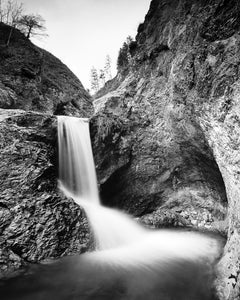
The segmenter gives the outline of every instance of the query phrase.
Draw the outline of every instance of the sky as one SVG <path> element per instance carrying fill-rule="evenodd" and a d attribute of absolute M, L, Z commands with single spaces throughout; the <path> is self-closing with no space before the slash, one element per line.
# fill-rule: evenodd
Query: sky
<path fill-rule="evenodd" d="M 32 13 L 40 14 L 46 21 L 46 25 L 48 37 L 44 38 L 32 39 L 34 43 L 50 52 L 60 59 L 73 71 L 81 81 L 85 88 L 90 88 L 90 71 L 93 66 L 98 69 L 104 68 L 106 55 L 109 54 L 112 61 L 112 72 L 114 76 L 116 72 L 116 62 L 119 50 L 128 35 L 135 37 L 137 32 L 138 25 L 143 22 L 150 5 L 151 0 L 53 0 L 18 0 L 24 4 L 25 13 Z"/>

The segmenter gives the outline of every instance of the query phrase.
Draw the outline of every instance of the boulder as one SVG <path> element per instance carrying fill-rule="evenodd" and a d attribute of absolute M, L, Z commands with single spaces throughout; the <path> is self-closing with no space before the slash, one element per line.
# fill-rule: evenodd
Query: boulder
<path fill-rule="evenodd" d="M 70 199 L 66 198 L 58 189 L 57 126 L 56 116 L 30 111 L 0 109 L 0 150 L 1 154 L 0 165 L 0 230 L 1 234 L 0 243 L 0 275 L 5 276 L 29 262 L 35 263 L 48 258 L 54 258 L 84 252 L 90 248 L 90 231 L 84 211 Z"/>

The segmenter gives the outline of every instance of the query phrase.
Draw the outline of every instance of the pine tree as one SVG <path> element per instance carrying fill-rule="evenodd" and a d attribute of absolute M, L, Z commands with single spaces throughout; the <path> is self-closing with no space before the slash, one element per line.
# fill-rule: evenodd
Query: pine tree
<path fill-rule="evenodd" d="M 126 40 L 126 42 L 129 46 L 133 41 L 133 38 L 129 35 Z"/>
<path fill-rule="evenodd" d="M 111 64 L 111 59 L 109 55 L 108 56 L 107 54 L 104 68 L 105 76 L 106 80 L 110 80 L 112 79 Z"/>
<path fill-rule="evenodd" d="M 97 71 L 95 67 L 92 67 L 91 72 L 91 90 L 96 93 L 99 89 L 99 79 Z"/>
<path fill-rule="evenodd" d="M 124 45 L 120 48 L 118 57 L 117 62 L 117 67 L 118 71 L 124 71 L 132 67 L 133 65 L 133 60 L 131 55 L 130 50 L 131 47 L 134 42 L 133 38 L 130 36 L 128 36 L 123 44 Z"/>
<path fill-rule="evenodd" d="M 106 79 L 105 73 L 103 69 L 102 68 L 99 72 L 99 76 L 100 86 L 103 87 L 105 85 Z"/>
<path fill-rule="evenodd" d="M 118 57 L 117 62 L 117 66 L 118 72 L 120 69 L 124 69 L 127 68 L 129 62 L 128 57 L 129 56 L 128 53 L 129 51 L 127 42 L 124 42 L 122 47 L 120 48 Z"/>

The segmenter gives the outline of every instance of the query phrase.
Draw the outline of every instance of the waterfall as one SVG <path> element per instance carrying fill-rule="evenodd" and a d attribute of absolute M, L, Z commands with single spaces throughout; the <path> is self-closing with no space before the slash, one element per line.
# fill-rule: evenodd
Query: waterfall
<path fill-rule="evenodd" d="M 61 300 L 68 299 L 143 300 L 147 299 L 152 300 L 158 299 L 165 300 L 207 300 L 214 299 L 212 287 L 215 263 L 221 252 L 221 242 L 215 237 L 189 231 L 171 230 L 148 230 L 143 228 L 127 215 L 117 210 L 103 207 L 100 203 L 97 188 L 97 183 L 87 120 L 60 116 L 58 120 L 59 164 L 59 184 L 61 189 L 67 197 L 71 197 L 78 205 L 84 208 L 96 240 L 97 251 L 65 257 L 46 264 L 34 264 L 26 274 L 9 280 L 0 282 L 0 292 L 2 300 L 23 300 L 42 299 Z"/>
<path fill-rule="evenodd" d="M 128 216 L 116 210 L 103 207 L 100 203 L 97 186 L 97 182 L 89 131 L 89 124 L 88 120 L 74 117 L 58 116 L 58 133 L 59 155 L 59 186 L 65 195 L 75 200 L 75 202 L 85 209 L 87 215 L 95 236 L 97 248 L 101 250 L 112 248 L 127 244 L 139 240 L 146 231 L 138 225 Z"/>
<path fill-rule="evenodd" d="M 93 159 L 91 143 L 89 133 L 89 126 L 88 119 L 83 119 L 72 117 L 58 116 L 58 133 L 59 155 L 59 177 L 62 187 L 71 192 L 74 196 L 85 200 L 92 203 L 99 204 L 99 201 L 95 168 Z"/>
<path fill-rule="evenodd" d="M 221 243 L 214 237 L 207 236 L 196 232 L 187 232 L 163 230 L 155 231 L 149 230 L 144 228 L 128 216 L 123 213 L 113 209 L 103 207 L 100 203 L 97 190 L 97 183 L 89 133 L 88 122 L 86 119 L 80 119 L 72 117 L 58 117 L 60 180 L 60 187 L 67 196 L 73 198 L 75 202 L 84 208 L 88 217 L 91 226 L 95 235 L 98 251 L 85 255 L 85 259 L 89 259 L 96 264 L 105 263 L 115 266 L 118 270 L 122 270 L 123 274 L 129 272 L 129 268 L 136 271 L 140 274 L 145 270 L 149 276 L 152 274 L 163 274 L 170 281 L 174 281 L 177 273 L 180 278 L 182 273 L 189 272 L 191 279 L 192 266 L 198 261 L 206 261 L 211 264 L 217 259 L 221 250 Z M 186 261 L 192 264 L 185 269 L 184 264 Z M 142 278 L 144 284 L 145 280 L 145 276 L 143 273 Z"/>

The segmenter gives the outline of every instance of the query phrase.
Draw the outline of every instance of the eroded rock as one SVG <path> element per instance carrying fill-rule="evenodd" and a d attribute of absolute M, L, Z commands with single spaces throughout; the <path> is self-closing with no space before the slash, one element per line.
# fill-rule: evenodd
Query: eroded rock
<path fill-rule="evenodd" d="M 167 226 L 189 226 L 222 232 L 227 238 L 227 242 L 222 260 L 219 265 L 219 276 L 217 282 L 218 295 L 221 300 L 239 299 L 240 289 L 239 276 L 240 272 L 239 263 L 240 254 L 239 211 L 240 196 L 239 185 L 240 166 L 239 161 L 239 119 L 239 93 L 240 35 L 238 21 L 240 13 L 239 1 L 223 1 L 219 0 L 207 1 L 174 1 L 153 0 L 144 23 L 139 26 L 135 49 L 132 59 L 133 63 L 117 89 L 106 95 L 99 93 L 102 97 L 95 100 L 95 104 L 98 114 L 110 113 L 125 119 L 130 128 L 127 136 L 131 143 L 131 160 L 124 168 L 112 169 L 101 186 L 102 199 L 107 205 L 120 207 L 140 217 L 145 224 L 158 227 Z M 99 178 L 103 170 L 99 168 Z M 96 145 L 95 153 L 99 150 Z"/>
<path fill-rule="evenodd" d="M 0 230 L 1 234 L 0 243 L 0 272 L 2 276 L 17 269 L 27 262 L 37 262 L 47 258 L 59 257 L 69 254 L 86 252 L 90 245 L 90 234 L 87 220 L 85 214 L 72 200 L 67 198 L 58 191 L 57 184 L 57 143 L 56 118 L 46 114 L 16 110 L 4 110 L 0 109 L 0 147 L 1 151 L 0 168 Z"/>
<path fill-rule="evenodd" d="M 9 46 L 6 46 L 6 41 L 8 38 L 11 27 L 1 22 L 0 25 L 0 108 L 11 109 L 19 109 L 37 111 L 50 114 L 63 115 L 72 115 L 82 117 L 88 117 L 92 112 L 92 102 L 90 96 L 76 76 L 57 58 L 47 51 L 36 46 L 17 29 L 13 29 Z"/>

